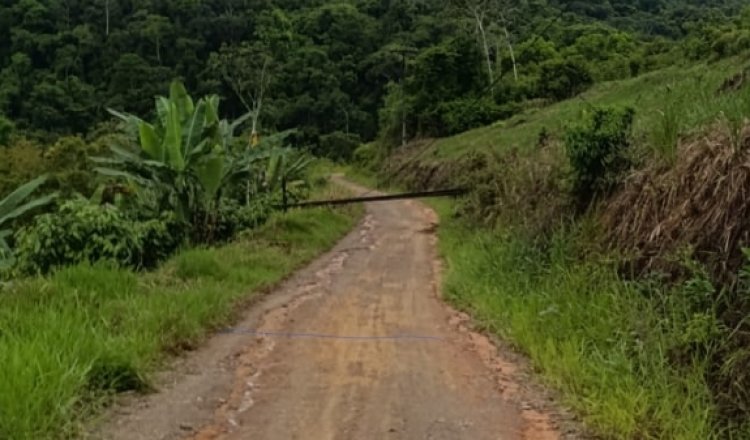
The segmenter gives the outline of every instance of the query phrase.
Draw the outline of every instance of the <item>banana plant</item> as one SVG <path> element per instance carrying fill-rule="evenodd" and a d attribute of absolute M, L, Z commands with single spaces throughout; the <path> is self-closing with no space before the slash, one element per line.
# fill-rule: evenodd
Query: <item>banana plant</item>
<path fill-rule="evenodd" d="M 13 220 L 36 208 L 41 207 L 51 202 L 56 196 L 56 194 L 51 194 L 31 200 L 27 200 L 39 187 L 45 183 L 47 177 L 41 176 L 21 186 L 5 198 L 0 201 L 0 269 L 6 268 L 13 263 L 12 251 L 6 239 L 13 233 L 8 224 Z"/>
<path fill-rule="evenodd" d="M 266 153 L 262 157 L 267 161 L 256 173 L 256 192 L 271 192 L 280 191 L 283 183 L 290 187 L 299 187 L 305 184 L 305 172 L 313 160 L 308 156 L 288 146 L 288 138 L 295 133 L 295 130 L 289 130 L 266 137 L 258 150 Z"/>
<path fill-rule="evenodd" d="M 312 162 L 312 158 L 304 155 L 297 155 L 295 158 L 295 152 L 289 148 L 284 149 L 276 149 L 271 151 L 265 174 L 265 180 L 264 184 L 267 190 L 272 192 L 281 189 L 283 183 L 289 186 L 297 187 L 305 184 L 304 173 Z"/>
<path fill-rule="evenodd" d="M 127 131 L 138 140 L 139 150 L 134 152 L 119 146 L 111 146 L 112 157 L 94 159 L 100 166 L 97 171 L 106 176 L 126 179 L 160 195 L 162 208 L 171 208 L 186 222 L 190 221 L 196 211 L 209 211 L 225 185 L 236 179 L 248 176 L 253 168 L 231 152 L 231 145 L 235 137 L 234 133 L 251 115 L 247 114 L 232 122 L 219 119 L 219 97 L 214 95 L 208 96 L 194 103 L 181 82 L 175 80 L 170 87 L 170 96 L 156 98 L 157 121 L 152 124 L 132 115 L 109 110 L 115 116 L 124 122 Z M 253 158 L 239 157 L 243 160 Z"/>

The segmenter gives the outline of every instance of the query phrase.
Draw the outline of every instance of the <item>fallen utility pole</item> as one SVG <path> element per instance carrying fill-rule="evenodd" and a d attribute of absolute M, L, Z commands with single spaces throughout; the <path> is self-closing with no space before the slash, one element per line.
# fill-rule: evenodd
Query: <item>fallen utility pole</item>
<path fill-rule="evenodd" d="M 465 194 L 469 191 L 463 188 L 457 188 L 455 189 L 450 189 L 431 191 L 413 192 L 396 194 L 349 198 L 328 200 L 316 201 L 310 201 L 287 205 L 285 208 L 306 208 L 326 206 L 334 206 L 361 203 L 387 201 L 439 197 L 457 197 Z"/>

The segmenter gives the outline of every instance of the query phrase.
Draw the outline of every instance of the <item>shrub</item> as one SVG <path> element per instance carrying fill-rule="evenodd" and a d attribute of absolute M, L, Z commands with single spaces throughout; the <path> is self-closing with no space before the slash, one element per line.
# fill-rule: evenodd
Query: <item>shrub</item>
<path fill-rule="evenodd" d="M 363 144 L 353 152 L 353 161 L 358 167 L 369 170 L 374 171 L 377 169 L 381 155 L 377 147 L 377 143 L 373 143 Z"/>
<path fill-rule="evenodd" d="M 750 48 L 750 31 L 746 30 L 733 30 L 722 34 L 711 44 L 711 49 L 717 57 L 722 58 L 736 55 Z"/>
<path fill-rule="evenodd" d="M 680 138 L 681 123 L 684 116 L 687 98 L 685 94 L 675 89 L 667 88 L 665 95 L 661 101 L 662 105 L 653 118 L 648 130 L 650 145 L 655 155 L 661 160 L 669 164 L 674 164 L 677 157 L 677 149 Z"/>
<path fill-rule="evenodd" d="M 337 161 L 343 161 L 350 160 L 354 152 L 361 143 L 359 135 L 351 133 L 345 133 L 340 131 L 336 131 L 320 137 L 320 151 L 321 155 L 330 159 Z"/>
<path fill-rule="evenodd" d="M 265 223 L 273 211 L 273 204 L 281 204 L 280 196 L 268 194 L 263 194 L 254 196 L 247 205 L 242 205 L 234 200 L 227 198 L 222 200 L 215 221 L 207 223 L 213 228 L 208 232 L 201 227 L 193 229 L 193 243 L 217 243 L 226 242 L 234 238 L 236 234 L 242 231 L 255 228 Z M 210 240 L 206 239 L 206 235 L 209 235 Z M 205 223 L 195 223 L 199 226 Z"/>
<path fill-rule="evenodd" d="M 2 159 L 0 162 L 0 197 L 7 195 L 20 185 L 46 173 L 47 170 L 43 155 L 43 148 L 37 143 L 24 138 L 16 137 L 6 146 L 2 147 Z"/>
<path fill-rule="evenodd" d="M 568 129 L 565 136 L 565 142 L 566 152 L 572 169 L 573 185 L 573 192 L 580 202 L 589 203 L 596 195 L 608 193 L 618 181 L 622 173 L 630 167 L 631 161 L 629 156 L 630 136 L 632 129 L 634 113 L 632 108 L 619 109 L 601 108 L 594 108 L 590 115 L 579 125 Z"/>
<path fill-rule="evenodd" d="M 19 231 L 16 236 L 17 256 L 16 270 L 24 274 L 44 274 L 60 267 L 86 262 L 111 261 L 121 266 L 136 268 L 152 267 L 175 251 L 182 243 L 184 232 L 166 217 L 145 222 L 135 222 L 128 218 L 114 206 L 93 204 L 84 199 L 79 198 L 65 202 L 56 213 L 38 216 L 32 224 Z"/>
<path fill-rule="evenodd" d="M 593 80 L 592 76 L 588 70 L 583 64 L 569 60 L 552 60 L 542 64 L 538 86 L 538 92 L 541 97 L 556 100 L 562 100 L 571 98 L 581 93 L 593 84 Z"/>
<path fill-rule="evenodd" d="M 498 120 L 507 118 L 518 112 L 519 106 L 515 104 L 497 105 L 492 99 L 485 99 L 461 98 L 451 101 L 442 103 L 438 106 L 437 111 L 441 127 L 439 130 L 441 135 L 450 135 L 463 132 L 478 127 L 490 124 Z"/>
<path fill-rule="evenodd" d="M 134 230 L 141 243 L 139 260 L 130 266 L 145 268 L 153 268 L 176 252 L 183 244 L 187 236 L 186 226 L 175 218 L 173 214 L 169 212 L 164 212 L 160 218 L 134 223 Z"/>
<path fill-rule="evenodd" d="M 49 177 L 46 185 L 47 189 L 55 190 L 66 196 L 79 193 L 89 196 L 95 190 L 96 178 L 92 163 L 88 159 L 93 155 L 100 154 L 104 148 L 103 142 L 87 143 L 79 137 L 68 136 L 60 138 L 53 144 L 45 146 L 35 141 L 16 136 L 2 147 L 2 155 L 3 159 L 0 163 L 0 194 L 6 194 L 19 185 L 43 174 Z M 0 138 L 2 137 L 2 123 L 0 119 Z M 0 140 L 0 146 L 4 143 Z"/>
<path fill-rule="evenodd" d="M 96 190 L 97 175 L 89 158 L 104 153 L 104 144 L 100 142 L 87 143 L 81 137 L 67 136 L 59 139 L 44 152 L 45 167 L 51 179 L 51 186 L 65 195 L 70 195 L 78 193 L 88 197 Z"/>

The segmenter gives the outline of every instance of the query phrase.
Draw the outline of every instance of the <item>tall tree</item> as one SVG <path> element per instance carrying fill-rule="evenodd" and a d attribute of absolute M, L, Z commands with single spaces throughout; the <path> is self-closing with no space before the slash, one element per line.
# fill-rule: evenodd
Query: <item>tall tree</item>
<path fill-rule="evenodd" d="M 228 85 L 246 109 L 251 115 L 251 134 L 253 142 L 257 142 L 259 123 L 268 91 L 273 79 L 273 59 L 269 52 L 262 46 L 245 43 L 237 46 L 223 46 L 218 53 L 212 54 L 209 64 L 211 70 L 219 74 Z"/>
<path fill-rule="evenodd" d="M 518 81 L 518 70 L 509 25 L 509 18 L 519 10 L 515 3 L 508 0 L 454 0 L 454 8 L 472 22 L 475 27 L 480 47 L 484 56 L 489 84 L 494 84 L 495 80 L 497 61 L 493 63 L 493 57 L 497 60 L 501 58 L 500 41 L 504 42 L 508 49 L 512 64 L 515 80 Z"/>

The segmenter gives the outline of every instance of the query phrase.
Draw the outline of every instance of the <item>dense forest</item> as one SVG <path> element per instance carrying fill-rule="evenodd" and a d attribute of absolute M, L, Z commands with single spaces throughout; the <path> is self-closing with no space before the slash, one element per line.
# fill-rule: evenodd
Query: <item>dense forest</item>
<path fill-rule="evenodd" d="M 110 119 L 106 107 L 147 115 L 154 96 L 164 93 L 172 79 L 181 78 L 195 94 L 219 93 L 230 116 L 256 110 L 259 130 L 266 133 L 299 128 L 299 142 L 332 157 L 347 156 L 358 139 L 370 141 L 380 133 L 402 133 L 392 119 L 406 114 L 408 137 L 454 133 L 516 112 L 520 101 L 536 98 L 561 99 L 596 81 L 623 78 L 672 63 L 684 56 L 699 58 L 728 56 L 750 45 L 747 15 L 738 15 L 740 2 L 724 1 L 555 1 L 455 0 L 437 3 L 412 0 L 293 1 L 279 2 L 245 0 L 199 1 L 38 0 L 4 1 L 0 8 L 0 106 L 2 142 L 10 131 L 49 141 L 60 135 L 99 133 Z"/>

